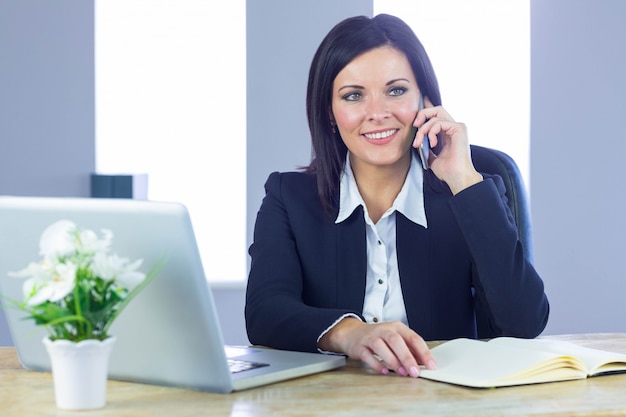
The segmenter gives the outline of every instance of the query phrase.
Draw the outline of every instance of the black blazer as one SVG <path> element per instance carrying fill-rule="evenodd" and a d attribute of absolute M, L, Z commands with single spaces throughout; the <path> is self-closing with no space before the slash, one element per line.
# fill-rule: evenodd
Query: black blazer
<path fill-rule="evenodd" d="M 416 225 L 397 212 L 397 251 L 400 279 L 409 325 L 426 340 L 445 340 L 459 337 L 484 338 L 499 336 L 534 337 L 541 333 L 547 322 L 549 307 L 542 280 L 524 254 L 510 210 L 506 203 L 505 190 L 500 177 L 484 175 L 485 180 L 453 196 L 448 188 L 429 170 L 424 175 L 424 199 L 428 228 Z M 334 224 L 337 212 L 325 213 L 318 198 L 314 173 L 271 173 L 265 185 L 266 195 L 257 216 L 253 243 L 250 247 L 251 265 L 247 288 L 245 314 L 250 343 L 288 350 L 317 351 L 317 338 L 343 314 L 354 313 L 361 316 L 365 294 L 367 261 L 366 254 L 365 223 L 361 206 L 343 223 Z"/>

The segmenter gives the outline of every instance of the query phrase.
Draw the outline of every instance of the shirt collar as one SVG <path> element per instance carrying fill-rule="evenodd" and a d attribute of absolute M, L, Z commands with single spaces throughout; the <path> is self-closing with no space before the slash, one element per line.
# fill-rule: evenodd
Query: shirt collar
<path fill-rule="evenodd" d="M 401 190 L 394 202 L 390 210 L 400 212 L 411 221 L 424 227 L 427 228 L 427 222 L 424 205 L 423 182 L 423 171 L 415 153 L 411 151 L 412 157 L 409 172 Z M 351 167 L 348 153 L 340 181 L 340 190 L 339 211 L 335 223 L 340 223 L 348 218 L 360 204 L 366 210 L 367 210 L 363 200 L 359 192 Z"/>

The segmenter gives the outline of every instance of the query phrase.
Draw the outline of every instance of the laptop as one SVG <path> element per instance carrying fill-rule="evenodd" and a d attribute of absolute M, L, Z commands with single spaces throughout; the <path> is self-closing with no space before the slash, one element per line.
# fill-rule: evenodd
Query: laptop
<path fill-rule="evenodd" d="M 147 272 L 163 255 L 168 259 L 164 269 L 126 308 L 109 331 L 117 337 L 109 362 L 109 379 L 187 388 L 196 390 L 227 393 L 334 369 L 345 365 L 344 356 L 277 350 L 254 347 L 225 346 L 211 290 L 207 283 L 188 212 L 183 204 L 126 199 L 33 197 L 0 196 L 0 293 L 11 299 L 22 300 L 22 279 L 8 276 L 8 272 L 21 270 L 30 262 L 39 260 L 39 239 L 44 228 L 57 220 L 68 219 L 99 234 L 102 228 L 113 231 L 112 252 L 132 260 L 143 258 L 142 272 Z M 19 309 L 3 308 L 21 365 L 29 370 L 50 371 L 50 363 L 41 339 L 47 334 L 44 328 L 34 325 L 33 320 L 23 320 L 25 314 Z M 233 362 L 255 365 L 251 369 L 231 371 L 229 364 Z"/>

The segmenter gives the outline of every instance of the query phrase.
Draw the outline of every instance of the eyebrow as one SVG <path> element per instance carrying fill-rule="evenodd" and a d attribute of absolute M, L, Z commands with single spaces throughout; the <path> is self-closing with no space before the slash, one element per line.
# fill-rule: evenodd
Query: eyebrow
<path fill-rule="evenodd" d="M 345 85 L 338 89 L 338 92 L 340 92 L 344 89 L 364 89 L 364 87 L 359 85 Z M 397 82 L 402 81 L 409 83 L 411 82 L 408 79 L 404 78 L 399 78 L 388 81 L 385 85 L 387 86 L 391 85 Z"/>

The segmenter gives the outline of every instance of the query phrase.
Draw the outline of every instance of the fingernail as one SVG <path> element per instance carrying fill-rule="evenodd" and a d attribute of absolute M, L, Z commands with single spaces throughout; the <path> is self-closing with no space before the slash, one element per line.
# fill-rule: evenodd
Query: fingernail
<path fill-rule="evenodd" d="M 415 378 L 419 377 L 420 373 L 418 368 L 416 367 L 411 367 L 409 371 L 410 376 Z"/>
<path fill-rule="evenodd" d="M 381 374 L 386 375 L 390 374 L 389 373 L 389 370 L 386 368 L 382 368 L 381 373 Z"/>
<path fill-rule="evenodd" d="M 400 367 L 398 370 L 398 373 L 403 376 L 407 376 L 407 372 L 405 368 L 404 367 Z"/>
<path fill-rule="evenodd" d="M 435 361 L 434 360 L 430 360 L 427 365 L 428 369 L 429 369 L 433 370 L 437 368 L 437 365 Z"/>

